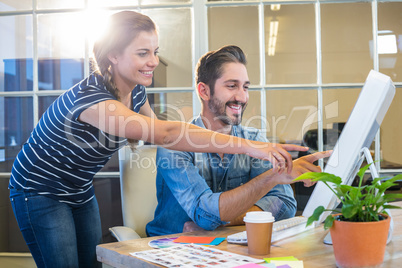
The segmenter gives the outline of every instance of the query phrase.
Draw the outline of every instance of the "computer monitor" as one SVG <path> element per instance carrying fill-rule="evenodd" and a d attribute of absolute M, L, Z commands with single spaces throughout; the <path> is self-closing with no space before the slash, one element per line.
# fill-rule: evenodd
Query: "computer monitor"
<path fill-rule="evenodd" d="M 334 148 L 333 153 L 328 160 L 323 172 L 335 174 L 341 178 L 344 184 L 351 184 L 353 181 L 363 161 L 362 148 L 369 148 L 395 95 L 395 88 L 391 80 L 388 76 L 372 70 L 369 74 L 361 91 L 357 101 L 350 115 Z M 308 217 L 312 215 L 315 209 L 319 206 L 323 206 L 330 209 L 335 208 L 339 203 L 334 193 L 322 182 L 318 182 L 307 203 L 302 215 Z M 330 212 L 327 212 L 322 214 L 318 223 L 322 222 Z"/>

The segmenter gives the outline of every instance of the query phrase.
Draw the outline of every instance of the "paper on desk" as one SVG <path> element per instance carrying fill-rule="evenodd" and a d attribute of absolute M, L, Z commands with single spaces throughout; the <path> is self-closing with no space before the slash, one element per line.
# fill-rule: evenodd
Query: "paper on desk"
<path fill-rule="evenodd" d="M 264 258 L 264 262 L 265 260 L 268 264 L 269 263 L 274 260 L 279 261 L 298 261 L 298 259 L 292 256 L 287 256 L 285 257 L 276 257 L 268 258 Z"/>
<path fill-rule="evenodd" d="M 215 246 L 218 245 L 226 239 L 225 237 L 218 237 L 216 238 L 209 244 L 206 245 L 211 245 Z"/>
<path fill-rule="evenodd" d="M 217 237 L 207 237 L 189 236 L 181 236 L 174 240 L 173 241 L 173 242 L 178 243 L 187 243 L 204 244 L 209 244 Z"/>
<path fill-rule="evenodd" d="M 278 268 L 297 268 L 303 268 L 303 261 L 289 261 L 277 260 L 273 260 L 269 263 L 274 263 L 277 267 Z"/>
<path fill-rule="evenodd" d="M 277 266 L 275 264 L 271 263 L 262 263 L 264 264 L 259 264 L 260 266 L 272 268 L 277 268 Z"/>
<path fill-rule="evenodd" d="M 266 267 L 258 264 L 252 263 L 248 263 L 250 264 L 246 264 L 238 266 L 232 267 L 235 268 L 257 268 Z M 275 268 L 276 268 L 276 266 L 272 267 Z"/>
<path fill-rule="evenodd" d="M 173 247 L 149 250 L 130 253 L 132 256 L 170 268 L 177 267 L 215 267 L 224 268 L 235 267 L 243 264 L 258 263 L 262 262 L 263 260 L 224 251 L 211 247 L 207 247 L 194 244 L 181 244 Z"/>
<path fill-rule="evenodd" d="M 172 242 L 176 243 L 187 244 L 194 244 L 210 246 L 216 246 L 223 242 L 226 238 L 224 237 L 195 237 L 187 236 L 189 237 L 181 236 L 183 237 L 179 237 L 172 240 Z M 212 242 L 211 240 L 212 238 Z"/>

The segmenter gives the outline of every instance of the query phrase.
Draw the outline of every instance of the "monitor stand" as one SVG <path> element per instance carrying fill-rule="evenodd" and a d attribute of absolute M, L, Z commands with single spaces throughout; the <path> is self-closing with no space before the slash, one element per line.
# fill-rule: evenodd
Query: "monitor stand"
<path fill-rule="evenodd" d="M 372 163 L 369 168 L 373 179 L 379 177 L 378 172 L 373 162 L 374 162 L 372 158 L 371 154 L 368 148 L 367 147 L 363 147 L 361 151 L 362 157 L 365 157 L 367 162 L 368 163 Z M 393 218 L 391 217 L 390 226 L 387 240 L 387 244 L 392 240 L 392 236 L 394 225 Z M 332 239 L 329 231 L 323 240 L 324 244 L 332 245 Z M 389 216 L 391 216 L 391 214 L 389 209 L 385 209 Z"/>

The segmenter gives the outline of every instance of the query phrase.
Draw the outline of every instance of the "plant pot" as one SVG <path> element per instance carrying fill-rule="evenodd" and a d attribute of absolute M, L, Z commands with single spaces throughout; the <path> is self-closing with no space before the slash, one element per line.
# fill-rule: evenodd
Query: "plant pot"
<path fill-rule="evenodd" d="M 373 222 L 351 222 L 335 220 L 330 230 L 337 267 L 347 268 L 352 267 L 380 267 L 383 261 L 390 223 L 390 217 L 386 215 L 381 215 L 386 219 Z M 335 217 L 341 214 L 336 214 Z"/>

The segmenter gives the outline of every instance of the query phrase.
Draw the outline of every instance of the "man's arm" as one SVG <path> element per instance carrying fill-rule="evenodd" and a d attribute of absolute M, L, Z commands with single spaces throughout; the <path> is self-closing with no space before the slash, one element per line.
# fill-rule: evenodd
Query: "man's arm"
<path fill-rule="evenodd" d="M 282 185 L 278 184 L 265 195 L 264 197 L 257 201 L 255 205 L 259 207 L 264 211 L 270 211 L 273 215 L 277 221 L 293 217 L 295 216 L 297 209 L 297 204 L 292 187 L 289 185 Z"/>
<path fill-rule="evenodd" d="M 243 219 L 245 216 L 247 212 L 256 211 L 264 211 L 261 208 L 255 205 L 254 205 L 244 213 L 228 223 L 226 226 L 233 226 L 240 225 L 244 225 L 244 223 Z"/>
<path fill-rule="evenodd" d="M 221 220 L 219 214 L 219 197 L 221 193 L 213 193 L 204 178 L 200 175 L 199 170 L 194 163 L 195 159 L 194 153 L 173 151 L 159 147 L 157 160 L 158 168 L 158 174 L 161 174 L 167 186 L 179 205 L 193 222 L 204 229 L 209 230 L 213 230 L 219 226 L 228 223 Z M 186 220 L 179 224 L 185 225 Z M 174 212 L 172 211 L 172 217 L 174 217 Z"/>
<path fill-rule="evenodd" d="M 273 170 L 269 170 L 259 175 L 243 185 L 231 190 L 222 193 L 219 199 L 219 206 L 220 216 L 221 220 L 230 222 L 240 217 L 246 213 L 255 203 L 268 193 L 277 183 L 275 177 L 279 174 L 271 172 Z"/>
<path fill-rule="evenodd" d="M 272 213 L 276 221 L 285 219 L 290 218 L 295 216 L 297 205 L 296 201 L 294 197 L 293 190 L 290 185 L 277 185 L 272 189 L 264 196 L 259 200 L 249 209 L 244 213 L 235 219 L 231 221 L 228 225 L 243 225 L 244 223 L 243 219 L 247 212 L 254 211 L 268 211 Z"/>

